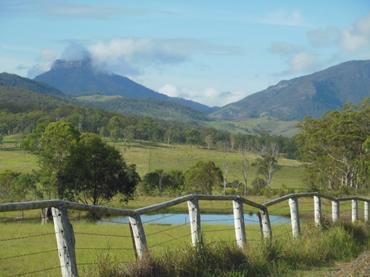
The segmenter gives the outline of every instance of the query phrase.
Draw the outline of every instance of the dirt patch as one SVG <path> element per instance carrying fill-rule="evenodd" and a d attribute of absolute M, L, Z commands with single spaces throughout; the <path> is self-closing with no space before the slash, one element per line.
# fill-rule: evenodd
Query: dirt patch
<path fill-rule="evenodd" d="M 348 264 L 344 265 L 339 269 L 338 270 L 327 275 L 329 277 L 333 276 L 338 277 L 369 277 L 370 275 L 370 251 L 367 251 L 362 254 L 356 259 Z"/>

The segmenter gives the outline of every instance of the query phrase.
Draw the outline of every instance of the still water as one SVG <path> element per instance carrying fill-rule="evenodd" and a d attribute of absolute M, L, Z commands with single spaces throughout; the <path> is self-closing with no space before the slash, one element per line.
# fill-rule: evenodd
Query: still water
<path fill-rule="evenodd" d="M 184 213 L 180 214 L 174 213 L 160 213 L 162 214 L 157 214 L 141 215 L 141 219 L 144 224 L 154 224 L 173 225 L 184 224 L 189 222 L 189 215 Z M 201 214 L 201 220 L 202 224 L 223 225 L 230 225 L 234 224 L 233 214 Z M 128 217 L 112 217 L 108 218 L 104 218 L 97 223 L 105 224 L 124 223 L 128 223 Z M 270 215 L 271 224 L 290 224 L 290 218 L 285 217 L 281 216 Z M 244 215 L 245 224 L 259 224 L 259 220 L 256 214 Z"/>

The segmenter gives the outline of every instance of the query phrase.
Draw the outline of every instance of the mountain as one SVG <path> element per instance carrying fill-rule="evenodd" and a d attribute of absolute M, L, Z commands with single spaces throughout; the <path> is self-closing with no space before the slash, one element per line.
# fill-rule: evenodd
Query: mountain
<path fill-rule="evenodd" d="M 205 105 L 193 101 L 180 98 L 175 98 L 159 93 L 133 81 L 126 77 L 101 71 L 95 68 L 92 63 L 91 59 L 86 58 L 82 60 L 67 61 L 65 60 L 56 60 L 50 70 L 34 78 L 34 80 L 46 83 L 60 90 L 66 94 L 74 96 L 102 94 L 108 96 L 122 96 L 129 99 L 144 100 L 149 100 L 176 103 L 203 113 L 208 113 L 214 111 L 214 109 Z"/>
<path fill-rule="evenodd" d="M 370 60 L 362 61 L 351 61 L 340 64 L 312 74 L 288 80 L 281 81 L 277 84 L 257 93 L 251 95 L 237 102 L 229 104 L 210 114 L 210 117 L 214 119 L 233 120 L 242 120 L 267 116 L 283 120 L 300 120 L 307 116 L 318 118 L 328 111 L 340 109 L 344 104 L 349 103 L 357 104 L 367 97 L 370 97 Z"/>
<path fill-rule="evenodd" d="M 0 86 L 17 88 L 34 92 L 51 95 L 54 96 L 63 97 L 64 95 L 62 92 L 46 84 L 42 83 L 26 78 L 18 76 L 18 75 L 6 73 L 4 72 L 5 73 L 0 73 Z"/>
<path fill-rule="evenodd" d="M 182 122 L 189 122 L 194 121 L 207 120 L 206 115 L 201 112 L 191 109 L 175 102 L 161 101 L 157 101 L 142 99 L 130 99 L 125 97 L 119 96 L 93 95 L 89 95 L 85 96 L 80 96 L 75 98 L 80 105 L 97 108 L 125 115 L 129 115 L 150 117 L 167 120 Z"/>
<path fill-rule="evenodd" d="M 14 86 L 4 86 L 0 85 L 0 112 L 20 113 L 41 111 L 46 112 L 71 105 L 68 102 L 60 98 L 49 95 L 44 93 L 40 93 Z M 37 112 L 33 116 L 38 117 Z M 29 116 L 30 119 L 32 116 Z"/>

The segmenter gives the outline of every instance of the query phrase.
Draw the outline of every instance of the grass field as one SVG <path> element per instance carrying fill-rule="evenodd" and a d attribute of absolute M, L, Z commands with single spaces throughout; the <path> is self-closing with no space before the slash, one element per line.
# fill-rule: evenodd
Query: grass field
<path fill-rule="evenodd" d="M 242 181 L 242 155 L 237 152 L 225 152 L 200 148 L 196 146 L 184 145 L 169 145 L 157 143 L 139 141 L 128 144 L 120 143 L 111 143 L 120 151 L 127 162 L 131 164 L 136 164 L 138 172 L 142 176 L 148 172 L 158 169 L 171 170 L 186 170 L 199 161 L 214 161 L 223 171 L 229 182 L 236 180 Z M 19 148 L 20 138 L 12 136 L 13 137 L 5 137 L 4 144 L 0 146 L 0 172 L 7 170 L 23 172 L 28 172 L 38 168 L 37 160 L 36 156 L 25 152 Z M 283 186 L 290 188 L 300 188 L 304 187 L 302 178 L 303 172 L 303 168 L 301 163 L 295 160 L 280 158 L 278 164 L 278 168 L 274 174 L 272 184 L 272 188 L 279 188 Z M 256 169 L 253 165 L 250 170 L 249 185 L 256 176 Z M 258 156 L 252 153 L 248 153 L 246 156 L 252 163 Z"/>
<path fill-rule="evenodd" d="M 54 229 L 52 224 L 22 223 L 1 224 L 0 251 L 0 276 L 7 277 L 20 275 L 28 272 L 27 276 L 59 276 L 60 268 L 56 248 Z M 134 261 L 135 257 L 129 231 L 128 224 L 101 224 L 79 221 L 72 221 L 76 242 L 75 248 L 80 276 L 91 276 L 91 272 L 98 273 L 98 264 L 106 263 L 125 264 Z M 149 249 L 152 255 L 161 256 L 166 251 L 190 245 L 190 229 L 188 225 L 158 225 L 144 224 Z M 210 225 L 202 224 L 202 232 L 206 243 L 225 242 L 231 245 L 235 244 L 235 238 L 233 225 Z M 247 225 L 247 254 L 253 257 L 255 249 L 261 246 L 261 236 L 258 225 Z M 312 273 L 321 274 L 327 273 L 329 263 L 322 261 L 322 267 L 317 268 L 313 265 L 308 267 L 297 264 L 295 276 L 313 276 Z M 291 238 L 289 225 L 274 225 L 273 233 L 276 240 L 289 242 Z M 313 239 L 307 233 L 310 227 L 304 223 L 302 227 L 312 244 Z M 302 248 L 307 247 L 308 254 L 313 251 L 303 242 Z M 313 259 L 310 255 L 306 258 Z"/>
<path fill-rule="evenodd" d="M 0 255 L 0 276 L 11 276 L 28 272 L 35 272 L 34 274 L 29 274 L 26 276 L 58 276 L 60 270 L 58 266 L 59 262 L 56 249 L 56 245 L 53 224 L 42 225 L 34 223 L 17 223 L 15 224 L 1 224 Z M 77 262 L 81 276 L 85 276 L 86 270 L 91 270 L 100 258 L 108 253 L 112 259 L 124 263 L 134 261 L 135 257 L 129 231 L 128 224 L 101 224 L 74 222 L 73 225 L 75 233 Z M 173 226 L 146 224 L 145 227 L 149 250 L 155 255 L 159 255 L 168 248 L 172 248 L 190 245 L 190 226 L 180 226 L 173 228 Z M 202 225 L 206 241 L 226 241 L 230 243 L 234 241 L 234 233 L 233 226 L 218 226 Z M 257 224 L 250 228 L 249 238 L 251 242 L 255 240 L 260 240 L 260 235 Z M 50 269 L 42 272 L 36 272 L 45 269 Z"/>

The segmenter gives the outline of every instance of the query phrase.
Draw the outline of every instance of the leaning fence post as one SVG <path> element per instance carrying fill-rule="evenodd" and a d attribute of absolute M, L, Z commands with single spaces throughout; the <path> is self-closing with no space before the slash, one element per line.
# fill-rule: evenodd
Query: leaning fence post
<path fill-rule="evenodd" d="M 337 200 L 333 200 L 331 201 L 332 207 L 332 222 L 334 223 L 338 222 L 340 215 L 340 208 L 339 201 Z"/>
<path fill-rule="evenodd" d="M 240 199 L 236 200 L 233 200 L 233 211 L 234 219 L 235 233 L 237 245 L 240 248 L 244 248 L 246 245 L 246 241 L 245 224 L 244 219 L 243 204 Z"/>
<path fill-rule="evenodd" d="M 53 219 L 57 245 L 62 277 L 77 277 L 78 275 L 76 262 L 75 249 L 75 240 L 74 235 L 73 228 L 69 220 L 67 210 L 63 207 L 56 208 L 52 207 L 52 213 Z"/>
<path fill-rule="evenodd" d="M 129 220 L 135 245 L 136 254 L 139 259 L 142 259 L 148 252 L 146 238 L 143 226 L 140 215 L 138 213 L 137 215 L 129 216 Z"/>
<path fill-rule="evenodd" d="M 270 220 L 268 210 L 267 208 L 263 209 L 260 209 L 259 213 L 260 215 L 260 226 L 261 224 L 263 238 L 266 240 L 268 240 L 272 238 L 272 233 Z"/>
<path fill-rule="evenodd" d="M 321 226 L 321 199 L 319 195 L 315 195 L 313 196 L 314 202 L 314 220 L 316 228 Z"/>
<path fill-rule="evenodd" d="M 201 231 L 200 215 L 199 206 L 199 202 L 197 198 L 193 198 L 186 203 L 188 203 L 189 217 L 190 224 L 191 230 L 192 246 L 196 246 L 202 242 Z"/>
<path fill-rule="evenodd" d="M 352 223 L 355 223 L 358 219 L 358 200 L 356 199 L 352 199 Z"/>
<path fill-rule="evenodd" d="M 295 197 L 291 197 L 293 198 L 289 198 L 289 202 L 291 219 L 292 232 L 293 238 L 298 238 L 300 233 L 300 223 L 298 205 L 298 199 Z"/>
<path fill-rule="evenodd" d="M 369 201 L 364 201 L 364 219 L 365 223 L 368 223 L 369 221 Z"/>

